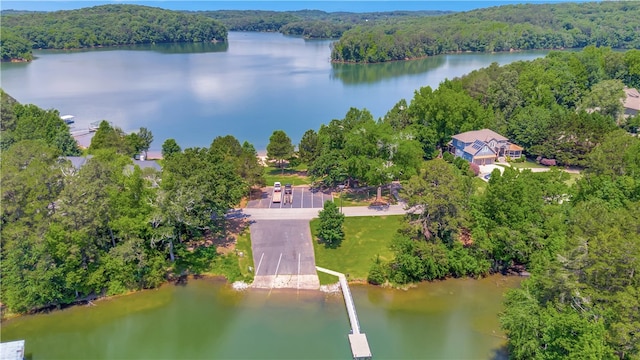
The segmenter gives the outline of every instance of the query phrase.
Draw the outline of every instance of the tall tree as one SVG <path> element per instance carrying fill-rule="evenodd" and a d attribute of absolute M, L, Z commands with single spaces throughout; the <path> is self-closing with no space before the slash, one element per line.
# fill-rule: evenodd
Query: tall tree
<path fill-rule="evenodd" d="M 319 225 L 318 236 L 324 243 L 326 247 L 335 248 L 339 247 L 344 238 L 344 229 L 343 231 L 344 215 L 333 201 L 325 201 L 323 209 L 319 213 Z"/>
<path fill-rule="evenodd" d="M 275 159 L 280 167 L 284 170 L 283 165 L 283 161 L 291 157 L 294 151 L 294 147 L 291 140 L 283 130 L 277 130 L 272 133 L 270 140 L 267 146 L 267 156 L 271 159 Z"/>
<path fill-rule="evenodd" d="M 153 135 L 151 131 L 144 127 L 141 127 L 138 132 L 137 134 L 140 139 L 140 150 L 144 152 L 145 158 L 147 157 L 147 153 L 153 141 Z"/>
<path fill-rule="evenodd" d="M 411 177 L 403 189 L 403 196 L 407 201 L 407 205 L 416 209 L 414 217 L 424 238 L 428 240 L 439 239 L 445 242 L 452 242 L 456 236 L 461 227 L 466 225 L 469 207 L 468 199 L 471 190 L 450 164 L 441 159 L 435 159 L 425 163 L 424 167 L 418 175 Z"/>
<path fill-rule="evenodd" d="M 162 154 L 165 159 L 170 157 L 177 153 L 179 153 L 182 151 L 180 147 L 175 140 L 175 139 L 170 138 L 166 140 L 165 141 L 162 146 Z"/>
<path fill-rule="evenodd" d="M 300 143 L 298 147 L 298 154 L 302 162 L 309 165 L 315 160 L 319 153 L 319 141 L 318 134 L 314 130 L 310 129 L 305 132 L 302 137 Z"/>

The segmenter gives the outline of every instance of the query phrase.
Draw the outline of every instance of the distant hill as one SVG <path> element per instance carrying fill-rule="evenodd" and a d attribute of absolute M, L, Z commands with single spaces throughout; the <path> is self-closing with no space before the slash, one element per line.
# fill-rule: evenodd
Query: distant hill
<path fill-rule="evenodd" d="M 580 48 L 590 45 L 627 49 L 640 48 L 640 2 L 623 1 L 579 3 L 508 5 L 440 16 L 403 19 L 378 24 L 357 26 L 345 32 L 333 49 L 331 57 L 334 62 L 349 62 L 368 63 L 412 59 L 445 53 L 464 52 L 491 52 L 521 50 Z"/>
<path fill-rule="evenodd" d="M 8 30 L 13 36 L 26 40 L 32 48 L 49 49 L 64 49 L 133 44 L 184 42 L 227 42 L 227 30 L 220 22 L 205 16 L 136 5 L 106 5 L 67 11 L 45 12 L 28 12 L 9 10 L 0 13 L 3 33 Z M 3 54 L 3 58 L 6 62 L 5 55 L 12 59 L 25 58 L 19 54 Z"/>
<path fill-rule="evenodd" d="M 363 13 L 341 12 L 326 12 L 318 10 L 278 11 L 244 10 L 220 10 L 218 11 L 198 11 L 192 13 L 201 14 L 219 20 L 231 31 L 246 31 L 279 32 L 288 35 L 296 35 L 308 38 L 338 38 L 346 31 L 360 24 L 385 22 L 394 19 L 403 19 L 442 15 L 452 13 L 451 11 L 400 11 Z"/>

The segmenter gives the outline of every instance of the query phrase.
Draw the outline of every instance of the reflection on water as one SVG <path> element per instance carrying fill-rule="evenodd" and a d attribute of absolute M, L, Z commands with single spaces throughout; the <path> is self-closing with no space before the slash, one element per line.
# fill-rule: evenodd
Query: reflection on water
<path fill-rule="evenodd" d="M 404 76 L 419 75 L 438 68 L 444 64 L 446 60 L 445 56 L 435 56 L 422 59 L 398 62 L 390 62 L 374 64 L 353 64 L 333 63 L 331 77 L 340 80 L 348 85 L 352 84 L 375 83 L 386 79 Z"/>
<path fill-rule="evenodd" d="M 416 89 L 428 85 L 434 88 L 445 79 L 457 77 L 494 62 L 503 63 L 544 56 L 544 52 L 503 54 L 457 54 L 433 57 L 414 61 L 364 65 L 330 64 L 330 41 L 309 41 L 276 33 L 246 33 L 230 32 L 228 44 L 162 44 L 70 51 L 38 51 L 36 60 L 28 64 L 1 63 L 2 88 L 22 103 L 32 103 L 46 109 L 54 108 L 65 114 L 76 115 L 76 129 L 85 129 L 90 123 L 105 119 L 127 132 L 146 127 L 155 135 L 151 150 L 158 151 L 165 139 L 174 138 L 181 147 L 208 147 L 215 137 L 230 134 L 242 141 L 249 141 L 259 150 L 265 149 L 273 130 L 283 129 L 296 145 L 306 130 L 318 128 L 334 119 L 342 119 L 351 107 L 368 109 L 376 118 L 383 116 L 401 99 L 411 100 Z"/>
<path fill-rule="evenodd" d="M 36 51 L 35 56 L 39 54 L 68 54 L 88 52 L 100 52 L 120 50 L 135 51 L 152 51 L 163 54 L 205 53 L 220 52 L 224 52 L 228 50 L 229 46 L 228 42 L 219 42 L 215 43 L 211 42 L 197 42 L 195 43 L 168 43 L 128 45 L 123 45 L 108 47 L 102 47 L 75 49 L 68 49 L 64 50 L 60 49 L 55 49 L 43 51 Z"/>
<path fill-rule="evenodd" d="M 298 359 L 302 358 L 347 359 L 351 356 L 347 338 L 349 323 L 341 295 L 309 291 L 282 290 L 278 291 L 255 290 L 236 292 L 222 281 L 210 279 L 190 280 L 186 286 L 165 285 L 161 288 L 95 302 L 95 306 L 80 306 L 51 313 L 13 319 L 2 324 L 2 340 L 26 339 L 26 352 L 33 359 L 250 359 Z M 518 286 L 520 278 L 493 276 L 482 280 L 457 279 L 421 284 L 409 290 L 386 289 L 361 285 L 352 286 L 361 327 L 368 337 L 374 357 L 380 359 L 464 358 L 493 359 L 505 342 L 497 319 L 504 291 L 508 288 Z"/>

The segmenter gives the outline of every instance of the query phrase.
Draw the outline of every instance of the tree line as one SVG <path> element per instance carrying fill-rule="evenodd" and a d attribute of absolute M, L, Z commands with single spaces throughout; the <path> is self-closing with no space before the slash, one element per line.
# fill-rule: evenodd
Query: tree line
<path fill-rule="evenodd" d="M 0 173 L 2 199 L 0 269 L 2 276 L 1 302 L 12 312 L 24 312 L 70 304 L 99 296 L 155 287 L 172 278 L 212 271 L 225 274 L 230 280 L 243 279 L 237 257 L 219 255 L 211 241 L 227 237 L 225 214 L 254 186 L 263 185 L 262 169 L 252 145 L 229 136 L 215 138 L 209 148 L 182 148 L 170 138 L 163 145 L 164 158 L 162 172 L 133 165 L 131 155 L 147 149 L 154 136 L 144 127 L 135 133 L 128 134 L 102 120 L 88 150 L 84 165 L 79 166 L 62 155 L 81 155 L 66 126 L 56 110 L 42 110 L 33 105 L 21 105 L 2 91 L 2 158 Z"/>
<path fill-rule="evenodd" d="M 374 23 L 395 19 L 429 16 L 434 16 L 449 13 L 448 11 L 399 11 L 362 13 L 340 12 L 327 12 L 316 10 L 282 11 L 238 10 L 220 10 L 216 11 L 198 11 L 193 13 L 202 14 L 220 21 L 231 31 L 253 31 L 278 32 L 288 35 L 302 36 L 308 39 L 324 39 L 339 38 L 346 31 L 359 24 Z"/>
<path fill-rule="evenodd" d="M 622 49 L 636 49 L 640 47 L 640 4 L 632 2 L 588 2 L 581 3 L 508 5 L 440 16 L 408 19 L 401 19 L 369 25 L 359 25 L 345 32 L 333 46 L 331 58 L 334 62 L 370 63 L 413 59 L 446 53 L 469 52 L 490 52 L 541 49 L 559 49 L 582 48 L 589 45 Z"/>
<path fill-rule="evenodd" d="M 213 19 L 204 16 L 179 12 L 144 6 L 116 4 L 118 5 L 105 5 L 75 10 L 50 12 L 12 13 L 2 12 L 2 59 L 31 59 L 31 49 L 72 49 L 92 47 L 137 44 L 187 42 L 227 42 L 227 31 L 224 25 Z"/>

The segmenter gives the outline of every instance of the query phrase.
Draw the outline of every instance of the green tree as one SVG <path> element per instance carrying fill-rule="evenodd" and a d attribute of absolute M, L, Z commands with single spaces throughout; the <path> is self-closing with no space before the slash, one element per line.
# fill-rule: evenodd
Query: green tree
<path fill-rule="evenodd" d="M 145 159 L 147 157 L 147 153 L 153 141 L 153 135 L 151 131 L 144 127 L 141 127 L 138 132 L 137 135 L 140 139 L 140 148 L 139 150 L 143 151 L 145 155 Z"/>
<path fill-rule="evenodd" d="M 610 117 L 616 122 L 623 111 L 623 105 L 621 100 L 626 96 L 623 90 L 624 84 L 619 80 L 604 80 L 597 83 L 592 87 L 590 92 L 583 97 L 578 108 L 586 110 L 595 110 L 606 116 Z"/>
<path fill-rule="evenodd" d="M 319 225 L 318 236 L 325 245 L 326 247 L 335 248 L 339 247 L 344 238 L 343 224 L 344 222 L 344 214 L 341 213 L 337 205 L 332 201 L 325 201 L 323 209 L 319 213 Z"/>
<path fill-rule="evenodd" d="M 67 297 L 62 286 L 64 282 L 64 274 L 56 267 L 48 253 L 48 245 L 44 239 L 49 224 L 58 210 L 58 200 L 63 187 L 61 164 L 59 160 L 59 151 L 40 140 L 27 140 L 18 142 L 2 153 L 0 180 L 2 184 L 0 205 L 2 212 L 0 234 L 2 238 L 2 248 L 0 252 L 0 270 L 2 274 L 2 288 L 0 299 L 11 311 L 20 312 L 55 304 Z"/>
<path fill-rule="evenodd" d="M 298 154 L 302 162 L 308 165 L 312 164 L 317 157 L 319 152 L 319 140 L 318 135 L 315 131 L 311 129 L 306 131 L 303 135 L 298 148 Z"/>
<path fill-rule="evenodd" d="M 281 167 L 284 172 L 283 161 L 289 158 L 293 155 L 294 149 L 291 139 L 287 136 L 285 132 L 281 130 L 274 131 L 269 140 L 269 144 L 267 146 L 267 156 L 271 159 L 275 159 L 280 167 Z"/>
<path fill-rule="evenodd" d="M 162 146 L 162 154 L 165 159 L 170 157 L 177 153 L 179 153 L 182 151 L 180 147 L 175 140 L 171 138 L 166 140 L 165 141 Z"/>
<path fill-rule="evenodd" d="M 411 177 L 403 188 L 403 197 L 407 202 L 407 206 L 415 208 L 413 221 L 419 225 L 420 231 L 426 240 L 436 238 L 446 242 L 453 241 L 461 227 L 467 223 L 470 189 L 451 165 L 441 159 L 435 159 L 425 163 L 424 167 L 418 175 Z"/>
<path fill-rule="evenodd" d="M 60 117 L 58 110 L 44 110 L 32 104 L 23 105 L 23 104 L 14 103 L 12 107 L 15 117 L 15 127 L 12 129 L 9 128 L 1 134 L 8 137 L 7 142 L 26 140 L 43 140 L 49 145 L 59 149 L 63 155 L 79 155 L 80 153 L 76 142 L 71 135 L 68 127 Z"/>
<path fill-rule="evenodd" d="M 96 132 L 91 141 L 89 149 L 89 153 L 94 153 L 99 150 L 111 150 L 120 154 L 131 155 L 136 150 L 131 147 L 133 146 L 139 146 L 139 137 L 136 135 L 130 136 L 128 141 L 124 133 L 120 128 L 112 126 L 106 120 L 102 120 Z"/>

